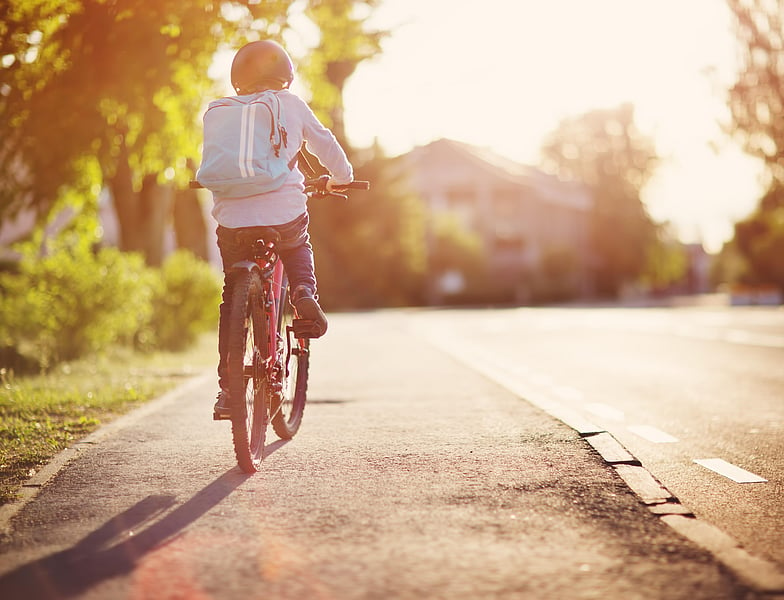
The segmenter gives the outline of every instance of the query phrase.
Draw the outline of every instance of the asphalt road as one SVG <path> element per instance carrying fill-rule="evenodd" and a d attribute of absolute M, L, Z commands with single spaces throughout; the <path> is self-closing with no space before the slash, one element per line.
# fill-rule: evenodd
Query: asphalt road
<path fill-rule="evenodd" d="M 562 312 L 508 311 L 394 311 L 332 316 L 328 337 L 315 343 L 308 405 L 302 429 L 290 443 L 272 443 L 262 471 L 252 477 L 239 473 L 234 464 L 228 424 L 209 420 L 215 389 L 211 375 L 165 397 L 81 444 L 74 458 L 13 516 L 0 543 L 0 598 L 330 598 L 735 599 L 772 598 L 784 590 L 784 581 L 768 548 L 764 561 L 732 544 L 708 521 L 683 516 L 685 504 L 641 498 L 620 475 L 639 468 L 625 461 L 614 467 L 579 432 L 551 416 L 565 405 L 543 402 L 543 390 L 610 406 L 607 395 L 597 396 L 579 376 L 585 373 L 631 403 L 614 406 L 630 422 L 652 425 L 685 440 L 685 430 L 650 416 L 646 407 L 681 386 L 660 366 L 635 375 L 631 366 L 615 365 L 631 376 L 615 380 L 595 370 L 630 354 L 623 350 L 602 361 L 610 325 L 595 326 L 594 341 L 581 349 L 567 343 L 571 338 L 590 339 L 590 325 L 569 336 Z M 774 461 L 741 460 L 728 450 L 741 447 L 742 434 L 729 438 L 722 456 L 767 477 L 768 484 L 742 484 L 740 490 L 767 490 L 781 485 L 781 432 L 756 425 L 760 447 L 777 455 Z M 769 422 L 781 421 L 775 395 L 781 393 L 781 349 L 775 348 L 753 391 L 771 388 Z M 687 523 L 699 533 L 686 538 L 667 523 Z M 652 390 L 650 400 L 636 402 L 631 391 Z M 629 448 L 645 467 L 648 460 L 639 446 Z M 530 390 L 534 403 L 521 398 L 518 383 Z M 692 475 L 676 467 L 673 482 Z M 732 399 L 723 397 L 713 404 L 730 407 Z M 662 339 L 658 354 L 671 352 Z M 706 532 L 725 544 L 717 548 Z"/>
<path fill-rule="evenodd" d="M 784 565 L 784 323 L 784 310 L 777 308 L 711 307 L 668 309 L 526 309 L 435 313 L 422 322 L 422 331 L 437 344 L 500 381 L 513 380 L 530 400 L 559 403 L 612 434 L 692 512 L 726 531 L 756 555 Z"/>

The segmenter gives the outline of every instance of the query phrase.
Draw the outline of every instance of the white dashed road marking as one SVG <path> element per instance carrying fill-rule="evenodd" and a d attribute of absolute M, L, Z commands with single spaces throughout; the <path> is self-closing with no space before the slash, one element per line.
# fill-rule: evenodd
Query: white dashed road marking
<path fill-rule="evenodd" d="M 695 459 L 694 462 L 702 466 L 734 481 L 737 483 L 761 483 L 766 482 L 768 480 L 734 465 L 722 459 L 716 458 L 709 458 L 707 459 Z"/>
<path fill-rule="evenodd" d="M 555 386 L 551 386 L 554 393 L 559 397 L 565 400 L 576 402 L 581 402 L 584 396 L 580 390 L 570 386 L 557 385 Z"/>
<path fill-rule="evenodd" d="M 678 442 L 677 438 L 653 426 L 641 425 L 637 425 L 633 426 L 628 426 L 627 429 L 636 435 L 654 443 L 673 443 Z"/>
<path fill-rule="evenodd" d="M 609 405 L 597 402 L 595 403 L 590 403 L 585 405 L 586 410 L 599 417 L 615 421 L 624 421 L 624 412 Z"/>

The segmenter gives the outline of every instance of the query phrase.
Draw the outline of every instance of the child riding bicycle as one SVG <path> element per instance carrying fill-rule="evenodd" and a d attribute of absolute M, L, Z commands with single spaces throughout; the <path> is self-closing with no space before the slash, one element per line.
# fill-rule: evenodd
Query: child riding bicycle
<path fill-rule="evenodd" d="M 249 43 L 238 50 L 231 67 L 231 82 L 240 103 L 253 103 L 255 95 L 273 93 L 281 118 L 279 146 L 274 149 L 289 166 L 271 190 L 237 196 L 230 192 L 213 190 L 214 205 L 212 214 L 218 223 L 217 238 L 224 274 L 222 301 L 220 308 L 218 381 L 220 389 L 215 407 L 216 414 L 227 414 L 229 410 L 227 363 L 227 314 L 230 295 L 228 271 L 233 264 L 247 258 L 253 247 L 259 228 L 274 228 L 281 237 L 276 246 L 289 280 L 292 302 L 299 318 L 313 321 L 317 337 L 327 331 L 327 318 L 318 303 L 313 253 L 308 231 L 309 221 L 303 175 L 295 165 L 298 151 L 306 142 L 308 151 L 315 155 L 332 176 L 326 190 L 353 181 L 353 168 L 333 133 L 320 122 L 306 103 L 288 89 L 293 79 L 293 64 L 287 52 L 277 43 L 264 40 Z M 249 135 L 245 128 L 253 129 L 254 122 L 244 120 L 242 130 L 230 132 L 243 140 Z M 269 112 L 250 112 L 250 119 L 270 119 Z M 246 152 L 257 151 L 251 141 Z M 206 165 L 203 158 L 201 173 Z"/>

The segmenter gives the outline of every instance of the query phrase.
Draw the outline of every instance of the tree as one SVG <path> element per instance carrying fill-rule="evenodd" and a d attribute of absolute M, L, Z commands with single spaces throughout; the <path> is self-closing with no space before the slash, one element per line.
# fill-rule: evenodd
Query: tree
<path fill-rule="evenodd" d="M 757 209 L 747 218 L 735 224 L 734 246 L 745 259 L 746 269 L 739 278 L 742 282 L 755 285 L 762 284 L 774 284 L 784 291 L 784 187 L 773 185 L 761 200 Z"/>
<path fill-rule="evenodd" d="M 657 159 L 654 145 L 651 139 L 639 132 L 635 126 L 633 105 L 625 104 L 613 109 L 597 110 L 562 121 L 557 129 L 546 138 L 541 150 L 543 167 L 563 178 L 581 182 L 591 189 L 594 202 L 591 215 L 591 246 L 595 259 L 595 284 L 600 295 L 617 295 L 622 284 L 637 279 L 645 270 L 649 248 L 656 238 L 656 228 L 640 199 L 640 191 L 651 175 Z"/>
<path fill-rule="evenodd" d="M 657 243 L 650 245 L 645 272 L 642 279 L 653 292 L 665 292 L 673 290 L 678 286 L 685 287 L 684 291 L 693 291 L 693 286 L 689 281 L 689 259 L 686 248 L 678 239 L 676 233 L 668 223 L 662 223 L 657 228 Z"/>
<path fill-rule="evenodd" d="M 748 271 L 744 277 L 750 283 L 774 283 L 784 290 L 784 122 L 781 117 L 784 110 L 784 7 L 784 0 L 728 0 L 728 4 L 735 17 L 742 62 L 737 81 L 729 90 L 728 100 L 732 121 L 730 129 L 748 153 L 761 159 L 766 166 L 769 179 L 768 189 L 753 214 L 735 225 L 735 247 L 746 260 Z"/>
<path fill-rule="evenodd" d="M 216 50 L 223 47 L 238 48 L 246 42 L 263 37 L 281 40 L 288 27 L 288 13 L 295 0 L 158 0 L 9 0 L 0 7 L 0 214 L 9 214 L 24 207 L 34 207 L 42 217 L 47 215 L 64 186 L 77 186 L 93 204 L 102 186 L 111 189 L 121 230 L 121 248 L 141 251 L 151 265 L 161 262 L 163 221 L 173 214 L 200 215 L 192 195 L 173 193 L 193 175 L 187 161 L 197 159 L 202 130 L 197 120 L 206 98 L 217 93 L 206 74 Z M 421 207 L 385 174 L 385 159 L 373 151 L 367 160 L 353 156 L 360 175 L 373 180 L 374 188 L 363 203 L 345 211 L 314 207 L 313 234 L 323 247 L 322 266 L 334 265 L 335 277 L 327 277 L 323 285 L 344 288 L 354 304 L 399 303 L 412 296 L 422 273 Z M 321 32 L 317 47 L 300 66 L 313 94 L 311 105 L 348 148 L 343 125 L 343 88 L 358 64 L 378 53 L 384 33 L 368 29 L 367 20 L 378 0 L 308 0 L 305 10 Z M 185 228 L 175 227 L 179 241 L 189 238 Z"/>
<path fill-rule="evenodd" d="M 173 185 L 183 186 L 192 174 L 186 162 L 196 156 L 201 134 L 196 118 L 212 85 L 206 73 L 220 44 L 280 32 L 285 24 L 290 0 L 273 2 L 192 0 L 159 0 L 153 3 L 142 0 L 11 0 L 2 6 L 3 24 L 0 28 L 0 140 L 0 211 L 6 215 L 30 206 L 43 216 L 51 209 L 61 187 L 77 180 L 76 163 L 85 156 L 94 156 L 101 166 L 102 180 L 88 182 L 84 192 L 90 194 L 103 185 L 111 188 L 120 225 L 122 249 L 143 251 L 150 263 L 159 263 L 163 221 L 170 211 Z"/>
<path fill-rule="evenodd" d="M 61 140 L 52 130 L 63 127 L 55 113 L 56 103 L 51 101 L 47 111 L 39 113 L 43 88 L 66 69 L 67 51 L 50 40 L 61 25 L 62 15 L 69 14 L 79 6 L 79 1 L 61 2 L 38 0 L 29 1 L 15 0 L 0 5 L 0 216 L 9 217 L 28 207 L 37 207 L 39 213 L 45 214 L 55 199 L 57 188 L 66 180 L 74 178 L 71 168 L 74 160 L 83 150 L 85 143 L 71 132 Z M 47 145 L 40 137 L 40 130 L 45 127 L 50 131 Z M 75 112 L 70 108 L 62 114 L 67 121 Z M 66 156 L 66 161 L 55 158 L 58 154 Z"/>
<path fill-rule="evenodd" d="M 388 32 L 367 29 L 367 21 L 379 0 L 310 0 L 305 13 L 319 29 L 321 38 L 318 50 L 301 66 L 312 92 L 311 107 L 333 131 L 342 145 L 348 147 L 345 131 L 343 93 L 347 81 L 360 63 L 381 53 L 381 42 Z"/>
<path fill-rule="evenodd" d="M 784 108 L 784 63 L 781 59 L 784 48 L 784 0 L 728 0 L 728 4 L 736 19 L 736 29 L 741 55 L 741 66 L 737 80 L 728 92 L 728 102 L 732 118 L 732 131 L 749 153 L 762 159 L 770 170 L 770 174 L 778 186 L 784 185 L 784 123 L 781 118 Z"/>
<path fill-rule="evenodd" d="M 426 258 L 424 208 L 421 201 L 400 185 L 393 162 L 376 147 L 360 153 L 351 148 L 345 133 L 343 93 L 347 81 L 361 62 L 370 59 L 381 51 L 380 42 L 388 32 L 369 29 L 367 22 L 379 0 L 310 0 L 306 13 L 320 31 L 319 47 L 298 66 L 311 90 L 310 105 L 323 122 L 331 128 L 355 165 L 355 178 L 371 180 L 371 191 L 355 193 L 347 203 L 331 201 L 313 202 L 310 207 L 313 240 L 320 289 L 326 305 L 332 307 L 365 307 L 406 304 L 421 301 Z"/>
<path fill-rule="evenodd" d="M 423 286 L 426 264 L 425 231 L 426 222 L 424 205 L 419 198 L 405 188 L 397 173 L 393 160 L 383 156 L 379 148 L 374 148 L 361 160 L 354 159 L 356 179 L 371 181 L 371 189 L 366 192 L 354 192 L 348 201 L 329 199 L 310 202 L 311 227 L 319 285 L 325 305 L 330 308 L 363 308 L 406 305 L 422 301 Z"/>

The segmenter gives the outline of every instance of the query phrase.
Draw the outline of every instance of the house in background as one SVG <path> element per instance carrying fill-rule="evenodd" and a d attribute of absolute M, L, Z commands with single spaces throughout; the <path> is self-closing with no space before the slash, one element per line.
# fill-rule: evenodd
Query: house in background
<path fill-rule="evenodd" d="M 586 187 L 565 182 L 531 167 L 510 160 L 488 150 L 445 139 L 412 150 L 401 158 L 413 189 L 424 201 L 435 219 L 446 213 L 456 219 L 464 229 L 478 237 L 484 260 L 484 276 L 481 291 L 466 289 L 468 278 L 457 269 L 435 274 L 431 302 L 438 302 L 467 296 L 495 301 L 521 303 L 570 299 L 591 294 L 589 233 L 592 199 Z"/>

